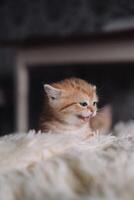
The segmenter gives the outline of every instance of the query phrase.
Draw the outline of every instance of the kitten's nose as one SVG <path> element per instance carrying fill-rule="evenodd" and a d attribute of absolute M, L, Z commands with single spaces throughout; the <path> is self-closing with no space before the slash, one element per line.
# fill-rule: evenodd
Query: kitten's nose
<path fill-rule="evenodd" d="M 89 111 L 90 109 L 91 115 L 94 111 L 93 107 L 89 106 L 88 107 Z"/>

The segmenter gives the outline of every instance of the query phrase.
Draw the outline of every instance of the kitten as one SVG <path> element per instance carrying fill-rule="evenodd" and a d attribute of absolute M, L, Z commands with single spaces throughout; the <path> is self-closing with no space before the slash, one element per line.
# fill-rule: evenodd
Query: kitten
<path fill-rule="evenodd" d="M 45 101 L 44 110 L 41 121 L 41 125 L 40 127 L 42 132 L 63 133 L 75 133 L 85 135 L 92 135 L 92 129 L 92 125 L 95 131 L 96 130 L 95 126 L 100 126 L 100 123 L 95 123 L 94 122 L 97 111 L 97 107 L 98 97 L 96 93 L 96 86 L 92 85 L 81 79 L 77 78 L 69 78 L 71 79 L 66 79 L 57 83 L 47 84 L 44 85 L 45 95 Z M 101 118 L 97 119 L 98 121 L 99 122 Z"/>

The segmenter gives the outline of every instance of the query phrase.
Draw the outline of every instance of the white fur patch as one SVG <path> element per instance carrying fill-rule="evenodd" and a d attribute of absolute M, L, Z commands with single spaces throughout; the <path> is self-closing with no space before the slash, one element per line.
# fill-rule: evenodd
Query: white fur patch
<path fill-rule="evenodd" d="M 72 200 L 79 199 L 91 199 L 98 200 L 102 199 L 117 200 L 121 199 L 124 200 L 133 200 L 134 194 L 133 188 L 134 184 L 134 121 L 127 124 L 118 124 L 115 128 L 113 132 L 117 134 L 117 138 L 111 135 L 105 135 L 105 136 L 97 134 L 93 137 L 89 139 L 83 139 L 75 134 L 52 134 L 48 133 L 46 134 L 36 133 L 32 131 L 27 134 L 25 133 L 11 135 L 5 136 L 0 138 L 0 200 L 37 200 L 52 199 L 56 200 L 63 199 L 67 200 L 68 199 Z"/>

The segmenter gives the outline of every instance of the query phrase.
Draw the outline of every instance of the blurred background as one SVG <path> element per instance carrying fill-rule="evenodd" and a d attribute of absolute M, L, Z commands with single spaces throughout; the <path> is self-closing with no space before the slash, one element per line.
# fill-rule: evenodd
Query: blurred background
<path fill-rule="evenodd" d="M 43 84 L 60 80 L 67 77 L 74 76 L 82 78 L 97 85 L 100 98 L 100 107 L 109 104 L 112 106 L 113 114 L 113 125 L 119 121 L 126 121 L 134 119 L 134 75 L 133 71 L 134 59 L 134 0 L 68 0 L 11 0 L 1 0 L 0 3 L 0 91 L 0 135 L 11 133 L 17 130 L 22 131 L 29 129 L 34 129 L 38 130 L 38 125 L 40 113 L 42 109 L 43 99 Z"/>

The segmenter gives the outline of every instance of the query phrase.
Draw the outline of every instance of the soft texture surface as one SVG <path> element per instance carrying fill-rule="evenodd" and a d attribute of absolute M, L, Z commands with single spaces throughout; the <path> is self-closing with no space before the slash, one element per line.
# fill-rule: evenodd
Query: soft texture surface
<path fill-rule="evenodd" d="M 115 128 L 113 132 L 116 136 L 109 135 L 101 136 L 97 134 L 90 139 L 83 140 L 75 134 L 73 135 L 67 134 L 59 135 L 35 133 L 32 131 L 27 134 L 25 133 L 5 136 L 0 139 L 0 200 L 43 200 L 45 199 L 50 200 L 71 199 L 69 200 L 82 199 L 89 199 L 98 200 L 103 199 L 116 200 L 133 200 L 134 196 L 134 122 L 130 122 L 126 124 L 118 124 Z"/>

